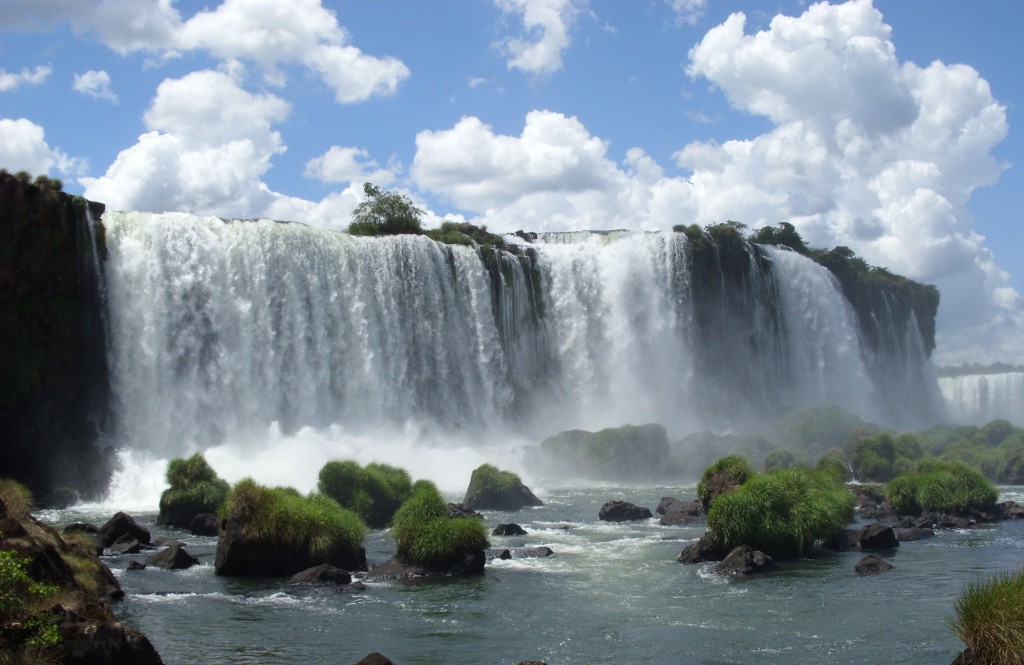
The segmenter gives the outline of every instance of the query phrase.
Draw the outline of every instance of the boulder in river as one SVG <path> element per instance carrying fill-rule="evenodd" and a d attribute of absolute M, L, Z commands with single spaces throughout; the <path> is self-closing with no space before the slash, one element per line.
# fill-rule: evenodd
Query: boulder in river
<path fill-rule="evenodd" d="M 747 545 L 741 545 L 729 552 L 726 556 L 715 568 L 715 572 L 726 575 L 747 576 L 773 570 L 776 566 L 772 558 L 760 550 L 756 550 Z"/>
<path fill-rule="evenodd" d="M 108 548 L 123 535 L 128 534 L 141 544 L 146 545 L 151 542 L 151 536 L 149 530 L 137 523 L 135 519 L 123 512 L 118 512 L 99 529 L 98 536 L 103 546 Z"/>
<path fill-rule="evenodd" d="M 543 505 L 541 500 L 535 496 L 531 490 L 522 483 L 518 475 L 511 472 L 500 470 L 489 464 L 483 464 L 473 471 L 463 503 L 464 507 L 475 509 L 505 510 L 510 511 L 523 508 Z"/>
<path fill-rule="evenodd" d="M 614 500 L 605 503 L 601 506 L 598 517 L 603 521 L 621 522 L 626 521 L 634 521 L 648 519 L 654 517 L 649 508 L 638 506 L 632 503 L 620 500 Z"/>

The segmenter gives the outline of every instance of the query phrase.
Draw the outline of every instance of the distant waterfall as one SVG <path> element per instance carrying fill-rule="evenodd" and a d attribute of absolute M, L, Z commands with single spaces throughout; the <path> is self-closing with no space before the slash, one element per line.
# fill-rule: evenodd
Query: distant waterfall
<path fill-rule="evenodd" d="M 855 316 L 828 270 L 793 252 L 747 244 L 737 278 L 726 260 L 701 268 L 699 281 L 688 261 L 686 236 L 677 233 L 547 234 L 519 255 L 486 247 L 446 246 L 423 237 L 358 238 L 301 225 L 260 221 L 225 221 L 182 214 L 106 213 L 109 254 L 106 271 L 111 339 L 109 360 L 118 438 L 129 446 L 170 454 L 216 445 L 276 426 L 283 432 L 334 427 L 370 434 L 382 427 L 413 429 L 443 439 L 447 431 L 485 443 L 494 432 L 515 432 L 534 439 L 565 429 L 659 422 L 675 434 L 769 417 L 784 409 L 833 402 L 873 420 L 887 415 L 877 384 L 877 360 L 864 350 Z M 901 338 L 899 353 L 913 355 L 912 343 Z M 922 352 L 906 362 L 931 366 Z"/>
<path fill-rule="evenodd" d="M 978 374 L 944 377 L 939 378 L 939 386 L 946 403 L 949 419 L 956 423 L 982 425 L 995 419 L 1006 419 L 1018 426 L 1024 425 L 1024 371 L 987 374 Z"/>

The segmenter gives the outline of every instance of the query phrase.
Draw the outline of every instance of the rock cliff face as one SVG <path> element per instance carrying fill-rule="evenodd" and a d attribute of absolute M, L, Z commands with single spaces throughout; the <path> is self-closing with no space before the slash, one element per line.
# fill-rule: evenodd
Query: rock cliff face
<path fill-rule="evenodd" d="M 4 438 L 4 473 L 23 482 L 46 504 L 57 488 L 67 487 L 87 496 L 103 490 L 110 474 L 96 443 L 107 418 L 108 383 L 101 289 L 101 269 L 106 250 L 102 225 L 88 221 L 101 215 L 104 206 L 53 189 L 33 185 L 0 172 L 0 378 L 0 429 Z"/>

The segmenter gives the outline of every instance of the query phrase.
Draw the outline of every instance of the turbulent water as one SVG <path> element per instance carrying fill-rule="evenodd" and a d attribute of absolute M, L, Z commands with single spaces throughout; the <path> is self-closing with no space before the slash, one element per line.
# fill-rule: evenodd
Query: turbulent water
<path fill-rule="evenodd" d="M 902 543 L 898 549 L 879 553 L 895 567 L 880 576 L 859 577 L 852 569 L 863 553 L 851 552 L 786 563 L 778 571 L 754 579 L 727 579 L 712 574 L 709 564 L 682 565 L 675 561 L 685 544 L 701 536 L 705 525 L 664 527 L 654 520 L 617 524 L 598 521 L 597 513 L 603 501 L 620 498 L 653 508 L 662 496 L 693 497 L 694 486 L 667 487 L 537 488 L 545 502 L 543 507 L 486 514 L 488 528 L 500 522 L 518 522 L 529 532 L 525 537 L 491 538 L 493 545 L 510 548 L 549 546 L 555 553 L 549 558 L 493 561 L 482 577 L 431 581 L 368 581 L 366 591 L 343 594 L 331 588 L 296 587 L 281 579 L 218 578 L 213 572 L 214 540 L 156 529 L 154 533 L 183 539 L 202 564 L 185 571 L 124 570 L 130 560 L 144 560 L 147 554 L 106 558 L 128 595 L 115 609 L 121 619 L 145 632 L 168 664 L 217 663 L 260 665 L 353 663 L 375 650 L 403 665 L 449 663 L 476 665 L 512 664 L 535 657 L 554 665 L 613 663 L 672 665 L 808 665 L 866 663 L 929 665 L 950 663 L 962 646 L 944 624 L 964 586 L 994 573 L 1018 569 L 1024 553 L 1024 520 L 964 530 L 939 530 L 933 539 Z M 107 520 L 115 505 L 46 515 L 56 522 Z M 377 531 L 366 541 L 370 563 L 389 558 L 395 547 L 386 532 Z M 1003 488 L 1001 499 L 1024 501 L 1024 488 Z M 154 513 L 140 516 L 153 528 Z"/>
<path fill-rule="evenodd" d="M 115 445 L 162 460 L 203 448 L 231 481 L 247 473 L 307 488 L 324 460 L 340 456 L 397 463 L 452 488 L 484 457 L 504 456 L 515 467 L 515 450 L 562 430 L 658 422 L 674 436 L 775 415 L 786 409 L 833 402 L 870 420 L 885 422 L 891 378 L 877 369 L 904 363 L 911 383 L 920 367 L 930 367 L 915 323 L 896 332 L 895 350 L 867 350 L 852 310 L 828 270 L 797 254 L 772 247 L 746 246 L 750 275 L 741 287 L 721 291 L 722 306 L 695 290 L 683 233 L 548 234 L 519 255 L 482 248 L 442 245 L 424 237 L 359 238 L 304 226 L 266 221 L 225 221 L 179 214 L 106 213 L 109 256 L 106 267 Z M 716 316 L 712 331 L 697 315 Z"/>
<path fill-rule="evenodd" d="M 953 422 L 981 425 L 996 419 L 1006 419 L 1019 426 L 1024 424 L 1024 372 L 1006 372 L 994 374 L 981 374 L 939 378 L 939 385 L 947 405 L 947 412 Z"/>

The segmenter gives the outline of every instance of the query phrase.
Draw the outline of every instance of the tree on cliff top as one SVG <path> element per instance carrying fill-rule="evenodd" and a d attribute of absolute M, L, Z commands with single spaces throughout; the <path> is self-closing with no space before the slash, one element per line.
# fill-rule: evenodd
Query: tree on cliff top
<path fill-rule="evenodd" d="M 351 235 L 373 235 L 424 234 L 420 218 L 424 211 L 415 206 L 411 199 L 397 192 L 385 191 L 368 182 L 363 185 L 367 199 L 358 205 L 353 214 L 353 220 L 347 229 Z"/>

